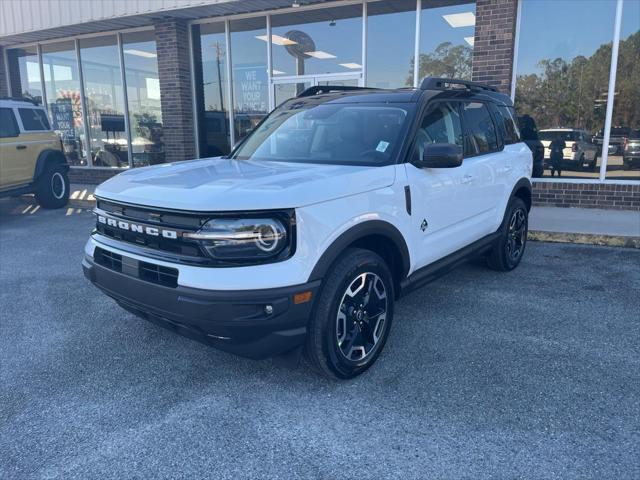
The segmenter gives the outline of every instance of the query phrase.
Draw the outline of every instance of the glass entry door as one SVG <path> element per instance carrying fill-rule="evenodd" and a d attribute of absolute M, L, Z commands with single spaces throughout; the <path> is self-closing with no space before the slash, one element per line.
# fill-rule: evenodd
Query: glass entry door
<path fill-rule="evenodd" d="M 351 73 L 347 74 L 330 74 L 272 78 L 272 97 L 271 95 L 272 102 L 271 109 L 275 108 L 283 102 L 300 94 L 307 88 L 318 85 L 323 86 L 327 85 L 344 86 L 362 86 L 362 77 L 361 73 Z"/>

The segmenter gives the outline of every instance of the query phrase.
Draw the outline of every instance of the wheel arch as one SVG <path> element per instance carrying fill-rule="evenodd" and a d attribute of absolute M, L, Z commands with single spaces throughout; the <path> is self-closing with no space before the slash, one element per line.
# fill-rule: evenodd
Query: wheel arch
<path fill-rule="evenodd" d="M 315 265 L 309 277 L 309 281 L 322 279 L 343 251 L 351 247 L 367 249 L 381 256 L 387 263 L 393 275 L 396 294 L 400 291 L 400 283 L 408 274 L 410 267 L 410 257 L 409 250 L 403 235 L 395 226 L 388 222 L 381 220 L 370 220 L 354 226 L 342 233 L 325 251 Z"/>
<path fill-rule="evenodd" d="M 527 178 L 521 178 L 516 184 L 513 189 L 509 197 L 509 201 L 510 200 L 515 197 L 522 199 L 527 207 L 527 211 L 530 211 L 532 206 L 532 185 L 531 181 Z"/>
<path fill-rule="evenodd" d="M 66 159 L 64 155 L 61 151 L 52 149 L 47 149 L 42 151 L 39 155 L 37 160 L 33 178 L 35 182 L 45 170 L 47 166 L 51 164 L 62 165 L 66 167 L 67 172 L 69 168 Z"/>

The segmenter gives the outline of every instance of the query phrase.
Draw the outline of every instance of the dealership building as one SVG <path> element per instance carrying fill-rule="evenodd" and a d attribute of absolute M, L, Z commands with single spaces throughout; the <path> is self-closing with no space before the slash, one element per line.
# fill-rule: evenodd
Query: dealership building
<path fill-rule="evenodd" d="M 537 136 L 544 145 L 558 136 L 568 143 L 561 177 L 551 175 L 549 167 L 534 182 L 534 200 L 537 204 L 640 210 L 640 164 L 629 163 L 631 139 L 640 137 L 640 0 L 300 0 L 85 0 L 3 0 L 0 4 L 0 96 L 28 97 L 45 105 L 53 128 L 61 135 L 73 182 L 98 182 L 128 168 L 225 154 L 277 105 L 313 85 L 343 85 L 388 88 L 416 88 L 424 76 L 455 77 L 487 83 L 512 96 L 527 135 Z"/>

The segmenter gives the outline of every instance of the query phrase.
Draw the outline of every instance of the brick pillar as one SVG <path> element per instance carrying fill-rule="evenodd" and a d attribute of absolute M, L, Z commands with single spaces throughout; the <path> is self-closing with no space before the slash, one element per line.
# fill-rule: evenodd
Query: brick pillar
<path fill-rule="evenodd" d="M 8 72 L 6 71 L 4 57 L 5 53 L 4 49 L 0 46 L 0 97 L 9 96 L 8 84 L 7 80 L 8 76 Z"/>
<path fill-rule="evenodd" d="M 7 50 L 7 60 L 9 72 L 8 70 L 7 74 L 10 81 L 11 91 L 9 92 L 9 96 L 18 97 L 22 97 L 22 88 L 20 71 L 19 66 L 18 58 L 16 54 L 19 50 Z"/>
<path fill-rule="evenodd" d="M 514 45 L 517 9 L 517 0 L 477 0 L 476 7 L 476 19 L 472 73 L 473 80 L 481 82 L 497 87 L 500 91 L 509 94 L 511 85 Z"/>
<path fill-rule="evenodd" d="M 190 61 L 189 55 L 188 28 L 186 21 L 177 19 L 161 19 L 155 25 L 155 34 L 157 46 L 157 54 L 165 151 L 165 161 L 189 160 L 196 157 L 193 115 L 193 100 L 191 88 Z"/>

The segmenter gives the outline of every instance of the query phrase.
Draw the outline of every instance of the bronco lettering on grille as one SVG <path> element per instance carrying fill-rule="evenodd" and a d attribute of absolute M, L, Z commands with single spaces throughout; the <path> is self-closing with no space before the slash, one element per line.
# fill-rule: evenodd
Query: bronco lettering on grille
<path fill-rule="evenodd" d="M 178 231 L 165 229 L 128 222 L 107 217 L 98 214 L 97 216 L 98 222 L 113 227 L 123 230 L 133 231 L 131 232 L 141 233 L 152 236 L 162 236 L 163 238 L 174 239 L 178 239 Z"/>

